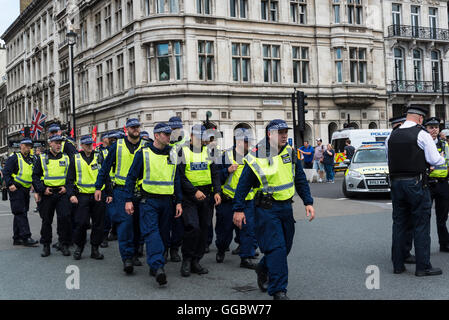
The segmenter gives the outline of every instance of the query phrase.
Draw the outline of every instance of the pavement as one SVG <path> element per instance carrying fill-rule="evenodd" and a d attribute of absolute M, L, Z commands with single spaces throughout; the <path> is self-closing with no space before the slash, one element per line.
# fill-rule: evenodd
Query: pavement
<path fill-rule="evenodd" d="M 427 299 L 449 299 L 447 284 L 449 280 L 449 253 L 439 253 L 434 214 L 432 218 L 432 236 L 431 259 L 433 266 L 442 268 L 443 272 L 441 276 L 417 278 L 414 274 L 414 265 L 408 265 L 405 274 L 393 275 L 390 258 L 391 248 L 391 201 L 387 195 L 378 195 L 374 197 L 364 197 L 351 200 L 344 198 L 341 190 L 342 176 L 338 175 L 335 184 L 310 184 L 315 203 L 316 217 L 312 222 L 306 221 L 304 206 L 299 198 L 295 196 L 294 209 L 296 229 L 293 247 L 288 258 L 289 268 L 289 279 L 288 294 L 291 299 L 302 300 L 317 300 L 338 299 L 342 300 Z M 0 299 L 98 300 L 102 299 L 139 300 L 272 300 L 267 294 L 258 290 L 255 271 L 239 268 L 240 257 L 227 253 L 224 263 L 218 265 L 215 261 L 216 248 L 213 243 L 201 263 L 210 270 L 207 275 L 192 274 L 188 279 L 180 276 L 180 263 L 168 262 L 165 268 L 169 284 L 160 288 L 148 274 L 148 266 L 135 267 L 135 274 L 130 276 L 124 274 L 118 251 L 117 241 L 111 242 L 109 248 L 101 249 L 106 259 L 99 261 L 90 258 L 90 247 L 86 246 L 82 260 L 76 261 L 52 249 L 52 254 L 46 258 L 40 257 L 41 247 L 27 248 L 12 245 L 12 216 L 9 209 L 9 202 L 0 202 Z M 33 237 L 38 240 L 41 220 L 38 214 L 31 212 L 35 205 L 32 200 L 29 218 Z M 372 274 L 366 271 L 369 266 L 379 271 L 379 289 L 367 289 L 366 282 L 371 283 Z M 79 289 L 67 289 L 66 283 L 71 281 L 73 265 L 79 269 Z M 56 239 L 56 217 L 54 223 L 54 243 Z M 231 249 L 237 247 L 233 242 Z"/>

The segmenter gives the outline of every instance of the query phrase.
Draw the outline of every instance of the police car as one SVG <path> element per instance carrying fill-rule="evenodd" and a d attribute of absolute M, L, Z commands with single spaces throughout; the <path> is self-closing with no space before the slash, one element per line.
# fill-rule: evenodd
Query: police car
<path fill-rule="evenodd" d="M 384 142 L 371 142 L 367 143 L 363 143 L 356 151 L 351 161 L 345 160 L 348 165 L 343 182 L 342 189 L 345 196 L 349 198 L 357 194 L 366 193 L 389 193 L 390 191 L 388 179 L 388 166 L 386 150 Z"/>

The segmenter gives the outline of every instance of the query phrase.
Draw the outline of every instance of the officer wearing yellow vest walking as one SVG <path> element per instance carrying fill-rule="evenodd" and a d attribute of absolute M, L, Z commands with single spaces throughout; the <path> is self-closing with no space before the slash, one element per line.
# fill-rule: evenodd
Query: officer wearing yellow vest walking
<path fill-rule="evenodd" d="M 124 265 L 124 270 L 128 275 L 134 272 L 134 266 L 143 266 L 137 257 L 140 244 L 139 214 L 128 215 L 125 210 L 126 194 L 125 187 L 125 183 L 136 152 L 145 146 L 145 141 L 141 140 L 140 135 L 140 124 L 137 118 L 132 118 L 127 120 L 126 125 L 128 136 L 122 139 L 118 139 L 116 144 L 111 147 L 105 160 L 99 172 L 95 185 L 96 189 L 95 196 L 96 201 L 100 201 L 102 194 L 101 190 L 106 182 L 111 169 L 114 168 L 114 177 L 113 200 L 115 208 L 111 220 L 117 224 L 117 229 L 120 254 Z M 138 213 L 139 201 L 138 197 L 134 197 L 133 201 L 134 208 Z"/>
<path fill-rule="evenodd" d="M 75 205 L 75 228 L 73 236 L 73 240 L 76 246 L 73 256 L 75 260 L 80 260 L 86 242 L 87 228 L 92 219 L 92 230 L 90 235 L 91 251 L 91 258 L 99 260 L 105 258 L 99 251 L 99 247 L 103 239 L 105 207 L 106 203 L 111 203 L 112 199 L 111 180 L 107 179 L 101 201 L 94 200 L 95 185 L 100 167 L 102 162 L 98 152 L 94 152 L 93 147 L 93 138 L 89 135 L 81 138 L 80 140 L 82 151 L 75 155 L 69 166 L 67 192 L 71 203 Z"/>
<path fill-rule="evenodd" d="M 264 256 L 260 261 L 256 269 L 258 286 L 263 292 L 268 290 L 268 294 L 276 300 L 288 300 L 287 295 L 288 273 L 287 258 L 292 246 L 295 229 L 295 221 L 293 217 L 292 202 L 296 186 L 296 191 L 303 201 L 309 221 L 313 219 L 315 214 L 309 186 L 300 161 L 293 150 L 287 143 L 289 128 L 284 120 L 276 119 L 269 123 L 266 130 L 266 137 L 246 156 L 245 165 L 236 190 L 233 207 L 234 212 L 234 222 L 240 229 L 245 222 L 245 199 L 252 188 L 260 188 L 255 197 L 256 210 L 255 217 L 255 226 L 257 242 Z"/>
<path fill-rule="evenodd" d="M 213 208 L 210 203 L 214 202 L 218 206 L 221 202 L 221 195 L 220 197 L 221 186 L 218 166 L 209 158 L 207 148 L 204 144 L 203 135 L 206 129 L 201 125 L 193 125 L 190 143 L 190 145 L 182 147 L 180 154 L 182 160 L 179 166 L 180 168 L 181 183 L 183 192 L 182 201 L 184 229 L 184 234 L 182 246 L 182 257 L 181 276 L 188 277 L 191 273 L 204 274 L 208 273 L 207 269 L 199 264 L 199 263 L 205 252 L 209 227 L 212 223 Z"/>
<path fill-rule="evenodd" d="M 61 152 L 66 154 L 70 157 L 71 157 L 77 153 L 78 153 L 78 151 L 74 143 L 67 138 L 63 137 L 63 140 L 61 144 Z M 62 131 L 59 125 L 57 124 L 53 124 L 49 126 L 48 131 L 48 137 L 50 138 L 54 136 L 61 136 L 62 138 Z"/>
<path fill-rule="evenodd" d="M 57 228 L 59 239 L 61 246 L 61 251 L 64 256 L 69 256 L 70 252 L 68 248 L 71 241 L 71 216 L 70 203 L 67 194 L 66 183 L 67 175 L 70 162 L 70 157 L 66 154 L 61 152 L 63 137 L 55 135 L 49 139 L 50 149 L 40 155 L 39 159 L 35 163 L 32 176 L 32 183 L 34 188 L 42 197 L 40 208 L 40 214 L 42 219 L 41 238 L 40 242 L 43 246 L 42 258 L 50 255 L 50 246 L 52 239 L 52 223 L 55 211 L 57 215 Z"/>
<path fill-rule="evenodd" d="M 147 257 L 147 262 L 150 268 L 150 275 L 155 277 L 160 286 L 167 283 L 164 267 L 166 260 L 164 253 L 168 250 L 170 235 L 170 220 L 172 215 L 178 220 L 182 213 L 182 196 L 176 149 L 169 146 L 171 129 L 167 123 L 158 123 L 154 129 L 154 141 L 137 152 L 127 178 L 125 188 L 126 194 L 126 212 L 131 215 L 139 214 L 134 208 L 132 200 L 135 186 L 137 181 L 141 181 L 140 185 L 142 197 L 140 205 L 140 220 L 141 232 L 145 240 Z M 173 208 L 173 201 L 176 205 L 175 212 Z"/>
<path fill-rule="evenodd" d="M 446 142 L 439 138 L 440 124 L 440 119 L 435 117 L 430 117 L 425 123 L 426 128 L 434 140 L 436 144 L 438 152 L 441 154 L 446 161 L 443 165 L 432 167 L 430 167 L 429 184 L 432 201 L 435 201 L 435 206 L 437 230 L 439 240 L 440 250 L 442 252 L 449 252 L 449 235 L 446 223 L 448 218 L 449 206 L 449 194 L 448 173 L 449 151 L 449 147 Z"/>
<path fill-rule="evenodd" d="M 32 147 L 32 140 L 29 138 L 24 138 L 20 143 L 20 152 L 15 153 L 9 157 L 3 170 L 3 177 L 6 187 L 8 188 L 12 214 L 14 215 L 13 228 L 13 245 L 35 246 L 38 242 L 32 239 L 27 214 L 28 214 L 30 198 L 30 188 L 32 184 L 33 159 L 30 155 L 30 151 Z"/>
<path fill-rule="evenodd" d="M 233 219 L 232 200 L 234 199 L 236 189 L 244 167 L 243 159 L 247 155 L 249 148 L 249 144 L 253 140 L 251 130 L 240 128 L 235 130 L 235 144 L 233 148 L 225 151 L 221 160 L 221 180 L 223 184 L 222 189 L 222 203 L 216 209 L 216 224 L 215 228 L 216 238 L 216 244 L 218 251 L 216 255 L 216 262 L 223 263 L 225 256 L 225 252 L 232 241 L 234 226 Z M 255 250 L 256 244 L 254 232 L 254 201 L 255 191 L 251 190 L 245 200 L 245 211 L 246 223 L 242 225 L 242 229 L 240 232 L 240 248 L 239 253 L 241 260 L 240 267 L 251 269 L 255 269 L 256 263 L 252 260 L 255 255 Z"/>

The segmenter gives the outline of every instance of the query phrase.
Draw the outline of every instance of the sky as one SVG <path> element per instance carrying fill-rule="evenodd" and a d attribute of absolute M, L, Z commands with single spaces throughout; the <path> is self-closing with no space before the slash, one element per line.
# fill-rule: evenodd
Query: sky
<path fill-rule="evenodd" d="M 12 24 L 19 15 L 20 13 L 20 0 L 0 0 L 0 36 L 5 32 L 8 27 Z M 3 40 L 0 41 L 3 43 Z"/>

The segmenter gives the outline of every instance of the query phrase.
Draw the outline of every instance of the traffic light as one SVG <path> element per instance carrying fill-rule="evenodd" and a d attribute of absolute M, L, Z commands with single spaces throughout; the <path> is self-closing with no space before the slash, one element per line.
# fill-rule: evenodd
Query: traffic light
<path fill-rule="evenodd" d="M 304 132 L 305 130 L 305 114 L 309 111 L 305 109 L 308 103 L 305 100 L 307 99 L 307 95 L 303 92 L 298 90 L 297 94 L 297 98 L 298 118 L 298 128 L 300 132 Z"/>

